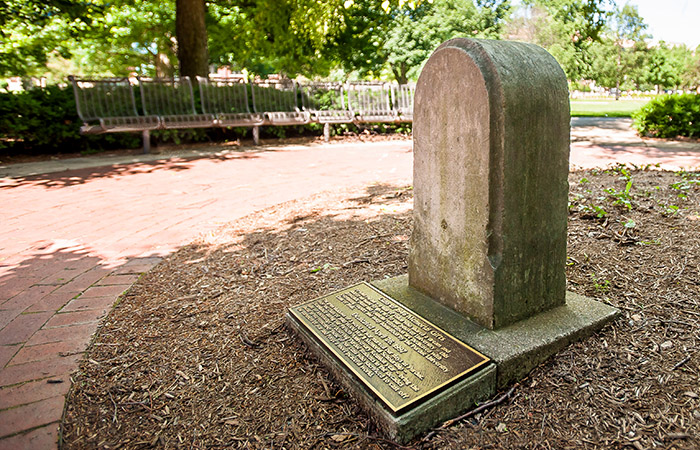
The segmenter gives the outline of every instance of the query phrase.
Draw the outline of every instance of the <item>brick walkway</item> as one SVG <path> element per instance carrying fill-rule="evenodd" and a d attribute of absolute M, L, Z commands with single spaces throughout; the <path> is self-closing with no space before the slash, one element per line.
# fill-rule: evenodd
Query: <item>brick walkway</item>
<path fill-rule="evenodd" d="M 114 163 L 110 160 L 89 158 L 68 162 L 0 167 L 0 201 L 3 207 L 0 248 L 0 450 L 24 448 L 55 449 L 65 396 L 71 386 L 70 373 L 75 370 L 98 324 L 117 299 L 142 274 L 186 242 L 225 223 L 269 206 L 324 191 L 378 182 L 400 186 L 412 182 L 412 158 L 410 141 L 364 144 L 342 144 L 318 146 L 294 146 L 209 155 L 182 152 L 178 157 L 163 160 Z M 624 122 L 583 122 L 574 127 L 571 164 L 580 167 L 602 166 L 617 161 L 641 164 L 660 161 L 669 166 L 700 166 L 700 148 L 653 148 L 631 135 Z M 40 174 L 53 170 L 64 170 L 50 174 Z"/>

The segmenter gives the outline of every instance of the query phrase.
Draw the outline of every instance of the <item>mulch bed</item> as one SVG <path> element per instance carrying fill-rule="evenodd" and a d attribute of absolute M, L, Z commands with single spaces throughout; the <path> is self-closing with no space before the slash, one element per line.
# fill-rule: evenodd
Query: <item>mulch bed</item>
<path fill-rule="evenodd" d="M 367 417 L 315 361 L 283 323 L 287 307 L 363 280 L 367 281 L 406 273 L 412 199 L 409 187 L 377 185 L 363 190 L 338 192 L 277 206 L 229 225 L 186 246 L 144 276 L 125 295 L 103 323 L 75 378 L 65 413 L 62 448 L 121 448 L 384 449 L 401 448 L 380 436 Z M 700 173 L 672 173 L 619 166 L 608 170 L 571 173 L 567 288 L 621 308 L 620 318 L 593 337 L 570 346 L 530 373 L 503 402 L 406 446 L 411 448 L 430 449 L 532 448 L 553 449 L 631 448 L 700 449 Z"/>

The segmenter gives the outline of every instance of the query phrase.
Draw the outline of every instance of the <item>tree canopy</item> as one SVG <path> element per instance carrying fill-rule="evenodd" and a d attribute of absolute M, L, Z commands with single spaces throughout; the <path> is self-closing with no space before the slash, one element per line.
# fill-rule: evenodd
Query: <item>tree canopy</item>
<path fill-rule="evenodd" d="M 626 4 L 621 8 L 616 9 L 611 16 L 609 23 L 600 40 L 592 45 L 593 60 L 591 76 L 601 86 L 611 88 L 615 87 L 618 98 L 621 88 L 638 88 L 644 84 L 645 78 L 644 71 L 649 53 L 645 41 L 651 36 L 646 33 L 647 26 L 639 14 L 636 6 Z"/>
<path fill-rule="evenodd" d="M 70 55 L 68 40 L 77 35 L 77 29 L 90 22 L 94 14 L 100 14 L 100 6 L 91 3 L 66 0 L 0 0 L 0 75 L 25 75 L 44 67 L 52 53 L 64 56 Z"/>
<path fill-rule="evenodd" d="M 58 79 L 69 72 L 86 75 L 126 75 L 132 73 L 153 76 L 206 75 L 214 65 L 263 76 L 276 73 L 291 77 L 379 77 L 404 82 L 415 80 L 425 60 L 442 41 L 459 36 L 520 39 L 543 46 L 560 62 L 570 80 L 595 80 L 600 86 L 625 88 L 689 86 L 700 84 L 700 55 L 688 49 L 663 45 L 649 47 L 646 25 L 633 5 L 617 6 L 614 0 L 523 0 L 514 15 L 510 0 L 164 0 L 157 2 L 144 0 L 0 0 L 0 76 L 44 75 L 54 70 Z"/>

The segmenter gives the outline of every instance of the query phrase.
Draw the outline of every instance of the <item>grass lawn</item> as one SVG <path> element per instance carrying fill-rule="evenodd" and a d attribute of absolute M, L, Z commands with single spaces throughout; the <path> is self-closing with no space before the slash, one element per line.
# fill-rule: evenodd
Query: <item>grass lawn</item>
<path fill-rule="evenodd" d="M 647 103 L 650 99 L 623 99 L 616 101 L 612 98 L 611 99 L 571 100 L 571 116 L 621 117 L 629 117 L 633 111 L 637 110 Z"/>

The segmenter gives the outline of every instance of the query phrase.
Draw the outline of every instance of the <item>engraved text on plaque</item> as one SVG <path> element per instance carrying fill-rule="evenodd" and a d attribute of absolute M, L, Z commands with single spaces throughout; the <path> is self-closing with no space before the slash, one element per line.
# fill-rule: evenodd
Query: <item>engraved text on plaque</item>
<path fill-rule="evenodd" d="M 291 314 L 313 334 L 319 342 L 329 350 L 343 363 L 395 413 L 399 413 L 415 403 L 473 372 L 488 362 L 488 358 L 463 343 L 366 283 L 362 283 L 297 306 L 290 309 Z"/>

